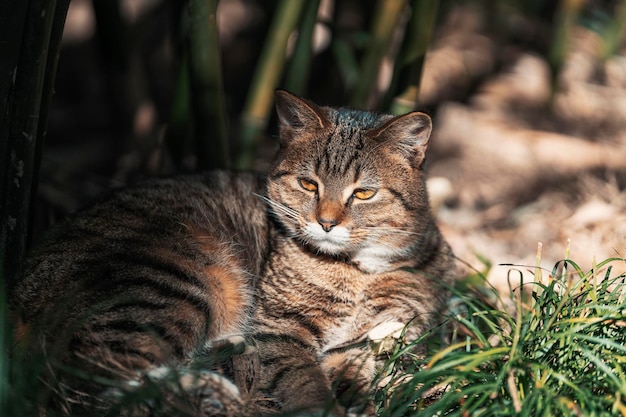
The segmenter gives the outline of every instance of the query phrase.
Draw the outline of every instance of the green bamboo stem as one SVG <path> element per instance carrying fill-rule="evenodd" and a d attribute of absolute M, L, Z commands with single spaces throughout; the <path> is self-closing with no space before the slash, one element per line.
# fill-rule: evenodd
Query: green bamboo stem
<path fill-rule="evenodd" d="M 240 152 L 235 166 L 240 169 L 249 169 L 253 167 L 257 148 L 260 136 L 266 128 L 271 111 L 274 97 L 274 91 L 278 85 L 285 63 L 287 42 L 298 21 L 299 17 L 306 2 L 298 0 L 281 0 L 279 4 L 267 36 L 251 85 L 249 94 L 241 116 Z"/>
<path fill-rule="evenodd" d="M 29 239 L 31 238 L 32 224 L 34 220 L 34 209 L 37 196 L 39 181 L 39 173 L 47 129 L 47 122 L 53 96 L 61 45 L 66 18 L 71 0 L 57 0 L 53 20 L 53 24 L 50 35 L 48 58 L 46 64 L 45 77 L 43 86 L 38 129 L 37 135 L 38 139 L 35 148 L 35 158 L 33 178 L 33 188 L 31 194 L 31 207 L 33 207 L 29 214 Z"/>
<path fill-rule="evenodd" d="M 286 76 L 285 84 L 285 88 L 295 94 L 304 95 L 309 77 L 309 73 L 312 57 L 312 40 L 315 27 L 320 0 L 308 0 L 302 17 L 302 21 L 299 28 L 297 40 L 295 47 Z"/>
<path fill-rule="evenodd" d="M 0 162 L 0 173 L 2 181 L 0 191 L 0 197 L 2 202 L 6 201 L 7 188 L 5 183 L 10 174 L 9 145 L 13 138 L 10 137 L 10 129 L 12 114 L 12 105 L 15 95 L 14 89 L 20 57 L 21 44 L 28 8 L 28 2 L 24 1 L 17 2 L 5 1 L 0 3 L 0 58 L 0 98 L 3 104 L 0 108 Z M 4 244 L 4 235 L 0 235 L 0 236 Z"/>
<path fill-rule="evenodd" d="M 604 61 L 617 53 L 620 46 L 626 37 L 626 0 L 621 0 L 615 7 L 614 16 L 603 38 L 601 57 Z"/>
<path fill-rule="evenodd" d="M 426 54 L 436 20 L 438 5 L 438 0 L 412 0 L 412 15 L 405 34 L 400 58 L 397 62 L 392 86 L 397 84 L 398 88 L 393 87 L 389 90 L 393 92 L 402 89 L 402 93 L 393 98 L 390 108 L 391 114 L 404 114 L 414 110 L 418 107 L 421 81 Z"/>
<path fill-rule="evenodd" d="M 0 64 L 0 98 L 5 107 L 0 109 L 0 217 L 0 289 L 0 316 L 7 317 L 6 293 L 9 282 L 4 259 L 13 255 L 13 250 L 8 245 L 9 235 L 11 231 L 8 227 L 9 214 L 4 211 L 9 191 L 15 192 L 11 186 L 12 174 L 9 152 L 9 146 L 13 147 L 9 128 L 11 124 L 14 77 L 19 60 L 22 35 L 28 7 L 26 2 L 6 2 L 0 2 Z M 6 336 L 10 332 L 8 320 L 0 320 L 0 415 L 10 415 L 8 401 L 10 393 L 9 375 L 10 363 L 7 352 L 11 343 Z"/>
<path fill-rule="evenodd" d="M 7 317 L 7 297 L 22 269 L 29 237 L 43 143 L 45 138 L 49 106 L 52 98 L 62 34 L 70 0 L 34 0 L 19 2 L 0 2 L 0 54 L 2 58 L 0 69 L 3 80 L 0 84 L 0 93 L 4 106 L 0 118 L 0 198 L 2 204 L 0 210 L 0 317 Z M 25 388 L 14 382 L 10 385 L 10 362 L 7 355 L 0 353 L 0 415 L 17 415 L 21 409 L 8 399 L 14 390 Z M 0 320 L 0 351 L 7 352 L 11 343 L 9 320 Z"/>
<path fill-rule="evenodd" d="M 354 91 L 350 102 L 353 106 L 362 108 L 367 107 L 367 101 L 376 85 L 376 79 L 379 72 L 381 62 L 388 51 L 397 24 L 402 11 L 404 11 L 406 6 L 406 0 L 385 0 L 379 2 L 374 23 L 370 42 L 364 58 L 360 77 Z"/>
<path fill-rule="evenodd" d="M 340 37 L 335 37 L 331 44 L 331 48 L 335 62 L 341 75 L 342 80 L 346 89 L 351 91 L 359 79 L 359 64 L 354 52 L 353 47 L 350 42 Z"/>
<path fill-rule="evenodd" d="M 22 266 L 28 240 L 32 193 L 37 180 L 40 148 L 44 139 L 48 108 L 54 82 L 61 35 L 69 1 L 31 0 L 25 4 L 25 9 L 13 6 L 18 15 L 3 15 L 9 17 L 0 28 L 0 45 L 7 41 L 16 43 L 20 47 L 10 47 L 11 54 L 6 56 L 0 71 L 4 74 L 10 70 L 10 85 L 3 85 L 4 105 L 0 128 L 0 145 L 2 164 L 0 179 L 2 206 L 0 210 L 0 244 L 3 269 L 0 275 L 7 281 L 6 285 L 9 289 Z M 7 12 L 6 8 L 12 8 L 3 3 L 1 12 Z M 17 16 L 23 20 L 14 20 Z"/>
<path fill-rule="evenodd" d="M 568 46 L 568 42 L 571 37 L 572 28 L 576 25 L 581 9 L 586 0 L 560 0 L 556 16 L 556 27 L 550 50 L 548 54 L 548 59 L 552 73 L 553 85 L 556 86 L 556 80 L 559 72 L 563 65 L 567 51 Z"/>
<path fill-rule="evenodd" d="M 189 78 L 198 162 L 198 167 L 202 169 L 217 168 L 226 168 L 230 167 L 227 120 L 222 77 L 221 58 L 216 18 L 217 0 L 188 0 L 187 9 L 188 30 L 187 43 Z"/>

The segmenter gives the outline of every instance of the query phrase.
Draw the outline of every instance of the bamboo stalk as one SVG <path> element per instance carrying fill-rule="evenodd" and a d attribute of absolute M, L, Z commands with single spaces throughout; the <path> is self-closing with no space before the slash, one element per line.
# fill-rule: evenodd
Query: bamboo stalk
<path fill-rule="evenodd" d="M 556 79 L 564 62 L 568 46 L 568 42 L 571 36 L 572 29 L 576 24 L 582 7 L 586 0 L 560 0 L 556 16 L 556 28 L 550 49 L 548 55 L 548 59 L 552 73 L 553 85 L 556 86 Z"/>
<path fill-rule="evenodd" d="M 249 169 L 253 167 L 256 151 L 260 137 L 267 125 L 271 110 L 274 97 L 274 91 L 277 86 L 285 64 L 287 42 L 290 35 L 295 28 L 305 2 L 298 0 L 281 0 L 279 4 L 270 28 L 254 74 L 247 100 L 241 116 L 240 152 L 235 166 L 240 169 Z"/>
<path fill-rule="evenodd" d="M 402 93 L 393 98 L 389 111 L 393 114 L 404 114 L 414 110 L 418 107 L 421 81 L 426 54 L 436 19 L 438 6 L 438 0 L 412 0 L 412 15 L 405 34 L 400 58 L 396 63 L 394 79 L 390 93 L 402 88 Z"/>
<path fill-rule="evenodd" d="M 312 39 L 316 23 L 320 0 L 308 0 L 303 14 L 299 28 L 297 40 L 293 55 L 286 75 L 285 88 L 295 94 L 301 95 L 305 93 L 306 88 L 309 77 L 309 73 L 312 57 Z"/>
<path fill-rule="evenodd" d="M 45 77 L 43 87 L 38 129 L 37 137 L 38 137 L 35 148 L 35 160 L 33 178 L 33 187 L 30 200 L 32 209 L 29 214 L 29 220 L 28 245 L 30 243 L 35 215 L 35 204 L 37 197 L 39 181 L 39 173 L 47 129 L 47 123 L 53 95 L 62 40 L 65 23 L 70 3 L 70 0 L 57 0 L 53 20 L 53 24 L 50 35 L 48 58 L 46 64 Z"/>
<path fill-rule="evenodd" d="M 5 258 L 13 253 L 8 244 L 9 234 L 12 230 L 8 228 L 9 214 L 4 211 L 9 192 L 15 193 L 12 187 L 12 174 L 9 150 L 12 146 L 9 127 L 11 122 L 12 110 L 16 72 L 19 61 L 21 41 L 29 3 L 23 2 L 0 2 L 0 65 L 0 97 L 4 106 L 0 110 L 0 238 L 0 315 L 6 318 L 8 313 L 6 298 L 9 282 Z M 9 403 L 8 399 L 10 394 L 9 373 L 10 365 L 8 354 L 10 344 L 6 335 L 10 332 L 8 320 L 0 320 L 0 414 L 9 415 Z"/>
<path fill-rule="evenodd" d="M 8 317 L 7 297 L 22 269 L 32 221 L 33 204 L 36 194 L 42 146 L 45 138 L 49 107 L 53 90 L 63 29 L 70 0 L 34 0 L 29 2 L 1 2 L 0 7 L 0 54 L 1 58 L 0 71 L 3 79 L 0 83 L 0 92 L 4 107 L 0 117 L 0 195 L 1 206 L 0 211 L 0 317 Z M 24 411 L 8 400 L 12 392 L 24 388 L 14 381 L 10 384 L 10 361 L 5 353 L 12 344 L 9 320 L 1 320 L 0 327 L 0 387 L 0 415 L 16 415 L 15 410 Z"/>
<path fill-rule="evenodd" d="M 614 16 L 603 37 L 603 41 L 601 58 L 605 60 L 616 54 L 618 51 L 620 46 L 626 37 L 626 0 L 621 0 L 615 7 Z"/>
<path fill-rule="evenodd" d="M 359 80 L 359 64 L 354 52 L 353 48 L 348 41 L 339 37 L 335 37 L 331 44 L 331 50 L 346 90 L 352 90 Z"/>
<path fill-rule="evenodd" d="M 9 353 L 13 344 L 9 335 L 12 333 L 11 325 L 7 319 L 0 322 L 0 414 L 6 416 L 11 415 L 9 412 L 8 399 L 11 394 L 9 388 L 10 376 L 10 370 Z M 0 314 L 4 317 L 8 317 L 7 298 L 7 293 L 5 283 L 3 261 L 0 257 Z M 14 390 L 16 387 L 10 387 Z"/>
<path fill-rule="evenodd" d="M 0 128 L 0 139 L 3 162 L 0 180 L 2 207 L 0 211 L 0 245 L 2 253 L 3 270 L 0 274 L 7 282 L 6 286 L 10 289 L 16 275 L 21 271 L 28 239 L 32 193 L 38 176 L 40 147 L 44 138 L 47 119 L 47 109 L 52 94 L 61 35 L 69 1 L 41 0 L 32 0 L 25 4 L 26 9 L 20 9 L 16 6 L 12 9 L 21 13 L 10 17 L 0 29 L 0 44 L 10 40 L 21 46 L 10 48 L 12 53 L 3 64 L 2 72 L 13 66 L 9 88 L 3 91 L 4 108 Z M 6 7 L 3 3 L 2 12 L 7 12 Z M 19 16 L 22 21 L 12 20 Z"/>
<path fill-rule="evenodd" d="M 187 40 L 187 47 L 190 89 L 195 131 L 196 147 L 198 159 L 198 167 L 202 169 L 217 168 L 225 168 L 230 167 L 227 119 L 225 108 L 225 100 L 223 87 L 221 58 L 216 16 L 217 6 L 217 0 L 188 0 L 187 9 L 187 17 L 189 25 Z"/>
<path fill-rule="evenodd" d="M 363 108 L 367 107 L 367 102 L 376 85 L 376 79 L 380 69 L 380 65 L 391 43 L 392 37 L 402 11 L 404 11 L 406 6 L 406 0 L 385 0 L 379 2 L 374 21 L 371 39 L 363 61 L 360 77 L 353 93 L 350 103 L 354 106 Z"/>
<path fill-rule="evenodd" d="M 21 42 L 23 35 L 28 8 L 28 2 L 23 1 L 17 2 L 4 1 L 0 3 L 0 58 L 0 99 L 2 99 L 2 107 L 0 107 L 0 162 L 0 170 L 1 180 L 0 197 L 2 202 L 6 201 L 6 179 L 10 174 L 9 145 L 12 139 L 9 130 L 12 120 L 12 105 L 15 94 L 15 84 L 20 55 Z M 4 244 L 4 235 L 0 235 L 0 236 Z"/>

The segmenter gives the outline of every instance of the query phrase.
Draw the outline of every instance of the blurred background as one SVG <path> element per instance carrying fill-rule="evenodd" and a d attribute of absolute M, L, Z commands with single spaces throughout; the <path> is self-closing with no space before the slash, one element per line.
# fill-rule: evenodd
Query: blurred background
<path fill-rule="evenodd" d="M 165 0 L 72 0 L 67 14 L 40 173 L 33 232 L 35 240 L 46 227 L 101 195 L 105 190 L 147 177 L 217 167 L 264 170 L 277 145 L 272 90 L 281 87 L 324 105 L 337 105 L 397 113 L 418 109 L 431 115 L 435 121 L 428 166 L 432 205 L 442 229 L 460 259 L 488 275 L 494 285 L 507 288 L 505 263 L 534 266 L 538 242 L 542 242 L 542 265 L 548 269 L 567 254 L 584 268 L 610 256 L 626 256 L 626 1 L 622 0 L 419 0 L 281 0 L 219 0 L 216 10 L 196 9 L 193 1 Z"/>

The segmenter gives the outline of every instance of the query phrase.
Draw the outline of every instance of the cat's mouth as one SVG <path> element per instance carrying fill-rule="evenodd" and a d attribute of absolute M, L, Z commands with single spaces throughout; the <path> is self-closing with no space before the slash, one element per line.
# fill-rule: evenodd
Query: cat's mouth
<path fill-rule="evenodd" d="M 346 227 L 340 226 L 336 226 L 327 232 L 318 224 L 311 222 L 310 221 L 303 230 L 304 239 L 309 245 L 314 247 L 324 253 L 334 255 L 346 253 L 350 246 L 350 232 Z"/>

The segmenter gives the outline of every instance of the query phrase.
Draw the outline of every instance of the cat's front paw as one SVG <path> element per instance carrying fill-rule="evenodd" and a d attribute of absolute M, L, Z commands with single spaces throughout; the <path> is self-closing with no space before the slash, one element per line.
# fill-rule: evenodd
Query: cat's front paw
<path fill-rule="evenodd" d="M 192 374 L 181 374 L 178 381 L 182 389 L 193 398 L 197 398 L 200 403 L 200 408 L 203 416 L 211 417 L 218 416 L 229 417 L 240 416 L 242 412 L 243 406 L 242 400 L 238 389 L 230 380 L 218 374 L 207 371 L 202 371 Z"/>
<path fill-rule="evenodd" d="M 368 339 L 373 353 L 378 356 L 379 355 L 392 353 L 406 326 L 404 323 L 392 321 L 394 322 L 385 322 L 378 325 L 371 329 L 367 334 Z"/>
<path fill-rule="evenodd" d="M 190 415 L 206 417 L 238 417 L 243 415 L 243 401 L 237 387 L 228 379 L 216 373 L 208 371 L 162 366 L 153 368 L 134 379 L 126 381 L 123 385 L 109 389 L 101 395 L 102 400 L 109 404 L 110 411 L 109 415 L 148 415 L 158 417 L 177 415 Z"/>
<path fill-rule="evenodd" d="M 331 409 L 325 409 L 301 411 L 295 414 L 287 414 L 294 417 L 347 417 L 351 415 L 347 413 L 340 407 L 336 406 Z"/>

